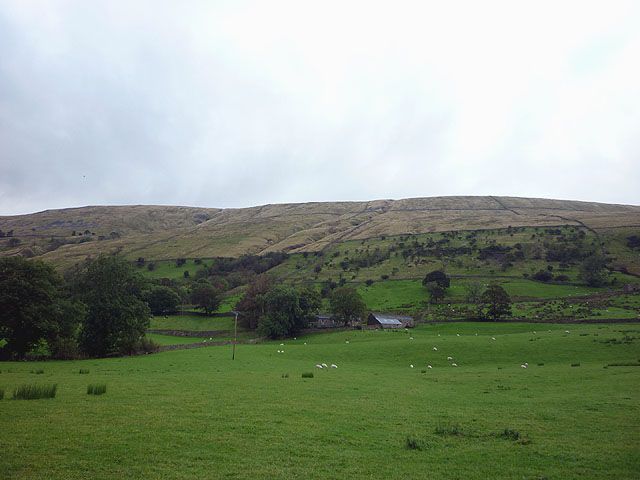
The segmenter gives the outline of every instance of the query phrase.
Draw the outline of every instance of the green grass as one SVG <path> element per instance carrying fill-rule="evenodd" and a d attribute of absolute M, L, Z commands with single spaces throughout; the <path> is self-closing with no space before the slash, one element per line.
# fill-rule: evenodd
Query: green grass
<path fill-rule="evenodd" d="M 87 394 L 90 395 L 101 395 L 105 393 L 107 389 L 106 384 L 89 384 L 87 387 Z"/>
<path fill-rule="evenodd" d="M 196 343 L 204 343 L 208 339 L 197 337 L 177 336 L 158 334 L 151 333 L 147 333 L 146 337 L 151 340 L 162 346 L 169 345 L 176 345 Z"/>
<path fill-rule="evenodd" d="M 42 399 L 55 398 L 57 390 L 57 384 L 47 385 L 25 384 L 26 385 L 21 385 L 15 388 L 13 392 L 13 400 L 29 400 Z"/>
<path fill-rule="evenodd" d="M 184 315 L 170 315 L 166 318 L 163 316 L 156 316 L 151 319 L 150 325 L 150 329 L 159 330 L 174 330 L 197 331 L 203 331 L 232 330 L 234 325 L 234 317 L 210 317 L 186 314 Z"/>
<path fill-rule="evenodd" d="M 189 271 L 190 278 L 194 276 L 197 270 L 201 269 L 205 265 L 211 265 L 211 261 L 203 260 L 203 264 L 199 265 L 195 264 L 194 259 L 187 259 L 185 264 L 179 267 L 176 266 L 175 260 L 162 260 L 158 261 L 148 260 L 144 266 L 136 269 L 146 277 L 154 279 L 167 278 L 177 280 L 184 279 L 184 271 Z M 147 264 L 153 262 L 155 265 L 154 270 L 148 270 Z"/>
<path fill-rule="evenodd" d="M 286 478 L 317 479 L 332 478 L 533 479 L 543 478 L 584 479 L 639 478 L 640 369 L 635 366 L 603 367 L 609 364 L 637 364 L 640 357 L 640 324 L 562 325 L 459 323 L 420 326 L 410 332 L 370 331 L 333 332 L 284 341 L 238 346 L 233 362 L 230 346 L 175 351 L 136 357 L 46 363 L 47 377 L 59 385 L 55 402 L 2 402 L 0 409 L 0 470 L 5 479 L 54 479 L 109 478 Z M 29 371 L 42 365 L 8 361 L 2 368 L 2 385 L 10 390 L 33 379 Z M 86 377 L 77 374 L 80 368 L 90 369 L 93 384 L 109 384 L 109 393 L 95 403 L 86 397 Z M 337 363 L 338 369 L 314 370 L 315 363 Z M 629 342 L 603 343 L 601 339 L 633 337 Z M 302 379 L 302 373 L 314 371 L 314 379 Z M 452 367 L 446 356 L 452 356 L 459 367 Z M 434 367 L 423 374 L 427 362 Z M 519 366 L 528 361 L 528 370 Z"/>

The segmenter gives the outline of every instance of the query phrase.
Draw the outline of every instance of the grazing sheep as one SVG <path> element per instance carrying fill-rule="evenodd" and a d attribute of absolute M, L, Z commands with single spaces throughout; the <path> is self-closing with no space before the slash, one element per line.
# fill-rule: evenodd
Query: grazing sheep
<path fill-rule="evenodd" d="M 320 364 L 324 367 L 322 368 L 328 368 L 327 364 L 325 363 Z"/>
<path fill-rule="evenodd" d="M 431 365 L 427 365 L 427 368 L 432 369 L 432 366 Z"/>
<path fill-rule="evenodd" d="M 279 350 L 277 350 L 277 353 L 281 353 L 281 351 Z"/>
<path fill-rule="evenodd" d="M 321 369 L 323 369 L 323 366 L 320 364 L 316 364 L 315 367 Z"/>
<path fill-rule="evenodd" d="M 414 340 L 414 337 L 409 337 L 410 340 Z"/>
<path fill-rule="evenodd" d="M 457 334 L 458 338 L 460 335 L 461 334 Z"/>
<path fill-rule="evenodd" d="M 451 366 L 455 367 L 459 367 L 458 366 L 456 363 L 452 363 Z"/>
<path fill-rule="evenodd" d="M 281 343 L 280 346 L 284 346 L 284 343 Z"/>
<path fill-rule="evenodd" d="M 495 337 L 491 337 L 491 339 L 495 341 L 497 339 Z"/>
<path fill-rule="evenodd" d="M 337 368 L 339 367 L 335 364 L 331 364 L 331 368 Z"/>
<path fill-rule="evenodd" d="M 349 340 L 346 340 L 345 343 L 348 344 L 350 343 Z"/>
<path fill-rule="evenodd" d="M 565 330 L 565 333 L 569 334 L 571 332 L 569 330 Z"/>
<path fill-rule="evenodd" d="M 527 365 L 523 364 L 519 366 L 522 366 L 520 367 L 525 369 L 528 368 Z"/>
<path fill-rule="evenodd" d="M 439 350 L 437 348 L 437 347 L 434 346 L 433 349 L 435 351 Z"/>
<path fill-rule="evenodd" d="M 414 368 L 414 365 L 412 364 L 410 364 L 410 368 Z"/>
<path fill-rule="evenodd" d="M 450 355 L 449 357 L 448 355 L 447 360 L 453 360 L 453 359 Z"/>

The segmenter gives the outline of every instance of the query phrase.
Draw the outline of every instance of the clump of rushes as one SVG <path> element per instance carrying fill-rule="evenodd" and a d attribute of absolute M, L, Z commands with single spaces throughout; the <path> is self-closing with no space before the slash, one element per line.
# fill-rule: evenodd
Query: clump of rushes
<path fill-rule="evenodd" d="M 44 374 L 44 369 L 39 369 L 35 370 L 32 370 L 31 373 L 38 374 Z"/>
<path fill-rule="evenodd" d="M 53 384 L 51 385 L 23 385 L 16 388 L 13 393 L 13 400 L 27 400 L 49 398 L 55 398 L 57 389 L 57 384 Z"/>
<path fill-rule="evenodd" d="M 106 384 L 89 384 L 87 388 L 87 394 L 90 395 L 101 395 L 105 393 L 106 393 Z"/>
<path fill-rule="evenodd" d="M 422 450 L 423 446 L 422 442 L 420 440 L 413 436 L 408 435 L 406 438 L 405 443 L 405 448 L 409 450 Z"/>
<path fill-rule="evenodd" d="M 302 378 L 314 378 L 314 374 L 311 372 L 304 372 L 306 373 L 302 373 Z"/>
<path fill-rule="evenodd" d="M 79 374 L 89 374 L 89 370 L 87 369 L 80 369 L 79 372 Z"/>
<path fill-rule="evenodd" d="M 0 389 L 0 399 L 1 401 L 4 397 L 4 389 Z"/>
<path fill-rule="evenodd" d="M 573 363 L 572 362 L 571 367 L 579 367 L 580 365 L 580 363 Z"/>
<path fill-rule="evenodd" d="M 438 435 L 448 435 L 459 436 L 464 435 L 464 432 L 460 426 L 456 424 L 451 425 L 440 425 L 436 427 L 435 432 Z"/>

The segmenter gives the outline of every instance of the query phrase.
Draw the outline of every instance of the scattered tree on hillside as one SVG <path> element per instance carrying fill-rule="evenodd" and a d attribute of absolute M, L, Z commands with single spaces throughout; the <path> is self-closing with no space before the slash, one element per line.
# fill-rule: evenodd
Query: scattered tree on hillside
<path fill-rule="evenodd" d="M 366 312 L 366 305 L 357 291 L 351 287 L 339 287 L 332 292 L 330 298 L 330 308 L 335 317 L 341 321 L 346 325 L 352 322 L 360 321 L 364 316 Z"/>
<path fill-rule="evenodd" d="M 421 283 L 428 289 L 430 296 L 430 300 L 432 303 L 436 303 L 445 297 L 446 290 L 450 285 L 450 278 L 441 270 L 436 270 L 427 274 Z"/>
<path fill-rule="evenodd" d="M 484 317 L 495 321 L 503 317 L 511 314 L 511 301 L 509 295 L 500 285 L 494 284 L 490 284 L 482 295 L 483 311 Z"/>
<path fill-rule="evenodd" d="M 220 290 L 206 280 L 200 280 L 192 286 L 191 293 L 191 301 L 196 307 L 204 310 L 206 314 L 210 314 L 216 311 L 220 305 L 221 301 Z"/>
<path fill-rule="evenodd" d="M 87 306 L 88 313 L 80 337 L 82 349 L 89 355 L 100 356 L 117 353 L 127 353 L 136 350 L 149 325 L 149 308 L 142 298 L 145 282 L 130 263 L 119 257 L 113 256 L 100 256 L 89 264 L 76 280 L 75 289 L 79 297 Z"/>
<path fill-rule="evenodd" d="M 0 359 L 21 358 L 42 341 L 46 341 L 53 356 L 61 358 L 76 352 L 75 335 L 85 313 L 83 307 L 80 303 L 68 300 L 62 288 L 62 280 L 56 273 L 52 267 L 39 261 L 28 261 L 21 257 L 0 258 L 0 336 L 6 343 L 0 350 Z"/>
<path fill-rule="evenodd" d="M 473 281 L 475 282 L 470 282 L 465 285 L 466 297 L 467 302 L 477 305 L 482 301 L 482 296 L 484 288 L 481 282 Z"/>
<path fill-rule="evenodd" d="M 587 285 L 594 287 L 599 287 L 605 285 L 607 282 L 606 257 L 598 254 L 593 254 L 584 259 L 584 260 L 580 266 L 580 275 Z"/>

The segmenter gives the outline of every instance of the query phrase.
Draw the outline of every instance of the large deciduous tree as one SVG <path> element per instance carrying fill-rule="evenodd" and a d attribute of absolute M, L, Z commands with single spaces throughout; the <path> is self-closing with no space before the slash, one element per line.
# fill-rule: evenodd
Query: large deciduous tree
<path fill-rule="evenodd" d="M 509 295 L 500 285 L 494 284 L 490 284 L 484 292 L 482 296 L 483 310 L 484 317 L 495 321 L 507 315 L 511 315 L 511 301 Z"/>
<path fill-rule="evenodd" d="M 334 290 L 330 297 L 330 305 L 331 311 L 337 319 L 341 321 L 346 325 L 352 322 L 361 320 L 364 316 L 366 312 L 366 304 L 355 288 L 349 287 L 341 287 Z"/>
<path fill-rule="evenodd" d="M 75 339 L 79 324 L 84 316 L 83 306 L 66 298 L 62 281 L 52 267 L 40 261 L 28 261 L 20 257 L 0 258 L 0 339 L 4 339 L 6 343 L 0 350 L 0 358 L 21 358 L 43 340 L 47 342 L 49 349 L 54 357 L 64 357 L 75 353 Z"/>
<path fill-rule="evenodd" d="M 127 353 L 135 350 L 149 325 L 150 310 L 143 299 L 144 280 L 134 269 L 130 263 L 119 257 L 113 256 L 101 256 L 87 265 L 85 270 L 79 274 L 76 280 L 76 290 L 79 296 L 87 306 L 88 314 L 81 333 L 81 348 L 89 355 L 100 356 L 118 353 Z"/>
<path fill-rule="evenodd" d="M 599 287 L 605 285 L 607 281 L 606 258 L 599 254 L 592 254 L 584 259 L 580 266 L 580 275 L 587 285 L 594 287 Z"/>
<path fill-rule="evenodd" d="M 320 303 L 320 298 L 318 293 L 310 289 L 298 290 L 292 287 L 279 285 L 268 290 L 264 297 L 264 314 L 259 318 L 258 330 L 262 335 L 272 338 L 279 338 L 294 335 L 307 326 L 309 319 L 316 313 Z"/>
<path fill-rule="evenodd" d="M 430 296 L 430 300 L 432 303 L 436 303 L 445 297 L 446 290 L 450 285 L 450 278 L 441 270 L 436 270 L 427 274 L 422 281 L 423 286 L 425 286 L 429 292 Z"/>

